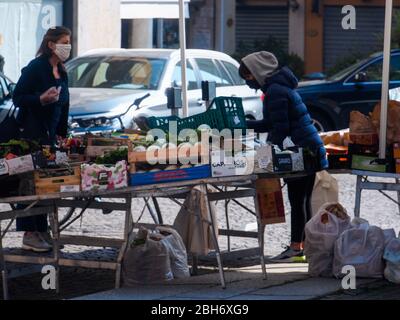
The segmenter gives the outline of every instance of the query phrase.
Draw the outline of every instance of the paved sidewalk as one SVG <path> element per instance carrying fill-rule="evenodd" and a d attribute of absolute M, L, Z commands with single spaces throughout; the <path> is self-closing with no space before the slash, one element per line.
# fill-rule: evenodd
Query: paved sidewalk
<path fill-rule="evenodd" d="M 268 279 L 263 281 L 259 266 L 246 267 L 226 272 L 227 289 L 221 289 L 218 273 L 207 274 L 186 279 L 176 280 L 160 285 L 140 285 L 130 288 L 121 288 L 76 298 L 76 300 L 209 300 L 295 300 L 318 299 L 339 292 L 341 288 L 341 281 L 333 278 L 310 278 L 307 273 L 308 264 L 267 264 Z M 358 280 L 358 285 L 367 285 L 377 281 L 373 279 Z"/>

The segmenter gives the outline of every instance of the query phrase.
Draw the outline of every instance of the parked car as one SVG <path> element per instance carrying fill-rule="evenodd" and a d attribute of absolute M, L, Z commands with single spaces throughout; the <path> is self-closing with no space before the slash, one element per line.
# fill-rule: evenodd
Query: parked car
<path fill-rule="evenodd" d="M 94 132 L 116 130 L 121 129 L 121 122 L 125 128 L 136 128 L 136 121 L 151 116 L 166 116 L 171 115 L 171 110 L 167 109 L 167 98 L 165 94 L 166 89 L 170 87 L 181 87 L 181 67 L 179 50 L 155 49 L 99 49 L 87 53 L 68 62 L 66 66 L 69 76 L 69 82 L 71 98 L 70 119 L 70 127 L 72 132 L 76 134 L 88 131 Z M 189 115 L 197 114 L 206 111 L 205 104 L 202 100 L 201 81 L 216 81 L 217 96 L 237 96 L 243 98 L 243 104 L 246 116 L 250 119 L 262 119 L 261 93 L 248 88 L 238 74 L 239 63 L 226 54 L 209 50 L 189 50 L 187 52 L 187 79 Z M 151 94 L 138 106 L 134 106 L 127 112 L 128 107 L 137 99 L 147 94 Z M 120 122 L 117 115 L 123 115 Z"/>
<path fill-rule="evenodd" d="M 349 67 L 334 75 L 323 80 L 310 81 L 300 82 L 298 90 L 309 110 L 316 126 L 321 131 L 327 131 L 348 128 L 349 124 L 349 116 L 351 111 L 356 110 L 366 114 L 372 111 L 377 102 L 381 100 L 381 91 L 382 69 L 383 57 L 382 53 L 375 53 L 369 57 Z M 400 50 L 393 50 L 391 54 L 390 77 L 390 89 L 400 86 Z"/>
<path fill-rule="evenodd" d="M 15 85 L 13 82 L 2 73 L 0 71 L 0 126 L 3 121 L 9 112 L 10 109 L 13 103 L 12 100 L 12 93 L 14 89 Z"/>

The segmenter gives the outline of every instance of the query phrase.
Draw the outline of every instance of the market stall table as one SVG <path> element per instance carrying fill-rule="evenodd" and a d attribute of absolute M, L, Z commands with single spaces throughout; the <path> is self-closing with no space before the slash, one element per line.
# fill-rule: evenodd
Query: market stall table
<path fill-rule="evenodd" d="M 58 280 L 59 266 L 71 266 L 92 268 L 111 269 L 116 270 L 116 287 L 120 286 L 122 257 L 127 247 L 129 234 L 133 227 L 131 212 L 131 198 L 168 197 L 173 197 L 183 193 L 188 193 L 193 186 L 200 185 L 212 185 L 221 187 L 242 184 L 253 186 L 256 179 L 256 175 L 219 178 L 211 178 L 152 185 L 137 186 L 113 191 L 60 193 L 37 196 L 29 196 L 0 199 L 0 203 L 16 204 L 20 203 L 29 205 L 26 209 L 5 211 L 0 213 L 0 221 L 11 220 L 0 236 L 0 263 L 2 271 L 4 297 L 8 299 L 6 262 L 37 264 L 51 264 L 55 266 L 57 271 L 57 290 L 59 290 Z M 60 229 L 58 221 L 58 211 L 60 207 L 82 208 L 82 212 L 88 209 L 118 210 L 125 212 L 124 235 L 123 239 L 114 239 L 84 236 L 60 235 Z M 2 239 L 9 229 L 12 223 L 16 218 L 42 214 L 49 213 L 51 227 L 54 235 L 53 252 L 51 256 L 20 254 L 5 254 L 2 245 Z M 119 255 L 114 262 L 91 261 L 85 260 L 75 260 L 62 256 L 59 249 L 60 244 L 108 247 L 119 248 Z M 209 201 L 215 201 L 230 198 L 255 196 L 255 192 L 253 188 L 246 190 L 229 191 L 219 194 L 208 194 Z M 258 218 L 259 231 L 258 236 L 263 275 L 266 276 L 264 253 L 263 229 Z M 216 245 L 216 255 L 218 263 L 222 286 L 225 287 L 225 282 L 221 259 L 216 234 L 212 234 Z M 109 199 L 123 199 L 124 203 L 108 202 L 104 201 L 98 202 L 94 200 L 98 197 L 103 197 Z M 209 221 L 212 231 L 215 221 L 210 217 Z M 256 213 L 259 211 L 256 206 Z"/>
<path fill-rule="evenodd" d="M 10 262 L 34 264 L 52 264 L 56 267 L 58 279 L 60 266 L 69 266 L 106 269 L 116 270 L 116 287 L 120 286 L 122 260 L 128 244 L 128 239 L 130 232 L 141 224 L 134 225 L 132 218 L 131 198 L 168 198 L 180 204 L 175 200 L 185 198 L 193 187 L 200 185 L 213 186 L 216 192 L 207 192 L 208 203 L 221 200 L 231 200 L 240 205 L 239 198 L 252 197 L 256 200 L 255 182 L 259 178 L 281 179 L 305 176 L 306 172 L 282 173 L 258 173 L 251 175 L 201 179 L 130 187 L 112 191 L 60 193 L 38 196 L 30 196 L 0 199 L 0 203 L 16 204 L 18 203 L 29 204 L 29 207 L 23 210 L 12 210 L 0 213 L 0 221 L 11 220 L 2 233 L 0 229 L 0 264 L 2 271 L 4 297 L 8 299 L 6 262 Z M 15 218 L 41 214 L 50 212 L 50 222 L 54 235 L 54 249 L 51 256 L 34 255 L 22 254 L 24 255 L 5 254 L 2 245 L 2 240 Z M 118 210 L 125 212 L 124 233 L 123 239 L 115 239 L 84 236 L 61 235 L 61 229 L 58 222 L 58 208 L 82 208 L 81 213 L 88 209 Z M 76 260 L 62 255 L 59 249 L 60 244 L 106 247 L 110 247 L 120 249 L 115 261 L 102 261 Z M 265 226 L 261 223 L 258 204 L 255 200 L 255 212 L 242 205 L 244 209 L 256 216 L 258 231 L 253 232 L 238 230 L 231 230 L 228 222 L 226 230 L 219 230 L 219 234 L 229 236 L 258 238 L 260 260 L 264 278 L 266 278 L 266 270 L 264 256 L 264 234 Z M 212 233 L 216 248 L 216 255 L 222 287 L 225 288 L 225 281 L 222 262 L 216 233 Z M 346 170 L 329 170 L 333 174 L 361 174 L 357 171 Z M 216 223 L 210 214 L 209 223 L 213 231 Z M 123 203 L 114 202 L 104 199 L 123 199 Z M 94 200 L 99 197 L 103 197 L 101 203 Z M 371 172 L 362 172 L 363 175 L 371 175 Z M 59 290 L 58 280 L 57 281 L 57 290 Z M 400 175 L 397 175 L 396 179 L 400 179 Z M 42 207 L 33 207 L 40 204 Z M 162 218 L 161 212 L 158 216 Z M 143 226 L 150 226 L 148 223 Z"/>
<path fill-rule="evenodd" d="M 354 213 L 356 217 L 360 217 L 361 198 L 362 190 L 373 190 L 378 191 L 386 197 L 397 204 L 400 212 L 400 174 L 390 173 L 385 173 L 368 171 L 352 170 L 351 173 L 357 176 L 356 192 L 355 201 L 355 211 Z M 393 182 L 389 182 L 387 181 L 383 182 L 369 181 L 368 177 L 379 178 L 386 178 L 393 179 Z M 396 191 L 398 199 L 396 200 L 389 196 L 383 191 Z"/>

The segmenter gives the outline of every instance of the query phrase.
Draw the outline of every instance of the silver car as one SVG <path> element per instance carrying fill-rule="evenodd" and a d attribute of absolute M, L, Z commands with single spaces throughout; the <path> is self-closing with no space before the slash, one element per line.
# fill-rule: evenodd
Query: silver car
<path fill-rule="evenodd" d="M 180 50 L 154 49 L 99 49 L 87 53 L 68 62 L 67 67 L 71 97 L 70 120 L 70 128 L 72 133 L 114 131 L 123 128 L 137 128 L 136 120 L 152 116 L 170 116 L 172 111 L 167 108 L 167 98 L 165 94 L 167 87 L 181 87 L 181 73 Z M 187 80 L 189 111 L 189 115 L 198 114 L 206 110 L 205 104 L 202 100 L 201 81 L 210 81 L 216 82 L 217 90 L 217 96 L 235 96 L 243 98 L 243 104 L 246 116 L 250 119 L 262 119 L 262 103 L 260 93 L 248 88 L 238 74 L 239 63 L 226 54 L 208 50 L 195 50 L 187 49 Z M 132 105 L 136 100 L 148 95 L 139 105 Z"/>

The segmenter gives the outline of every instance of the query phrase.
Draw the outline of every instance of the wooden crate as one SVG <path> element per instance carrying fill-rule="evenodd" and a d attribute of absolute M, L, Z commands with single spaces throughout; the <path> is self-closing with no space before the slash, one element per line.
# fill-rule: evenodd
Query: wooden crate
<path fill-rule="evenodd" d="M 34 176 L 36 192 L 37 195 L 43 195 L 51 193 L 58 193 L 62 191 L 62 186 L 78 186 L 80 191 L 81 179 L 81 172 L 80 167 L 73 167 L 73 174 L 67 174 L 69 170 L 63 169 L 40 170 L 35 172 Z M 57 176 L 51 176 L 56 172 L 60 173 L 64 171 L 67 175 Z"/>
<path fill-rule="evenodd" d="M 104 156 L 108 152 L 117 150 L 124 147 L 128 148 L 128 150 L 132 150 L 132 144 L 129 139 L 109 138 L 101 138 L 89 137 L 88 140 L 86 150 L 86 160 L 90 160 L 95 158 L 99 156 Z"/>

